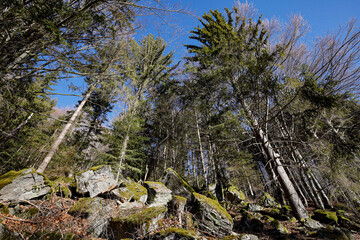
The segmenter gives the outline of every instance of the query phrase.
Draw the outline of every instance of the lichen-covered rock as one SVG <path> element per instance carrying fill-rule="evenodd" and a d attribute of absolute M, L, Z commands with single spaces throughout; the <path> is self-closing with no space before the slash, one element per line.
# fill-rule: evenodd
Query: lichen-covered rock
<path fill-rule="evenodd" d="M 77 188 L 77 192 L 81 194 L 88 194 L 92 198 L 102 193 L 108 192 L 115 188 L 118 185 L 109 165 L 103 165 L 101 166 L 95 167 L 83 172 L 77 173 L 75 177 Z"/>
<path fill-rule="evenodd" d="M 173 192 L 173 194 L 181 196 L 186 198 L 189 199 L 191 198 L 191 193 L 196 191 L 190 186 L 190 184 L 186 181 L 177 173 L 173 170 L 169 168 L 165 172 L 161 180 L 162 183 Z"/>
<path fill-rule="evenodd" d="M 236 186 L 231 186 L 227 188 L 225 192 L 225 196 L 226 200 L 232 203 L 233 204 L 238 204 L 244 201 L 245 200 L 245 196 L 243 192 L 235 187 Z"/>
<path fill-rule="evenodd" d="M 220 205 L 218 201 L 208 198 L 203 195 L 197 193 L 193 193 L 192 203 L 191 207 L 191 211 L 194 215 L 195 218 L 198 222 L 199 228 L 214 235 L 219 237 L 223 237 L 229 234 L 232 230 L 233 226 L 233 222 L 232 218 L 224 208 Z"/>
<path fill-rule="evenodd" d="M 146 181 L 144 184 L 148 192 L 148 198 L 147 202 L 149 205 L 149 207 L 166 206 L 171 201 L 172 197 L 172 191 L 166 187 L 163 183 Z"/>
<path fill-rule="evenodd" d="M 256 212 L 261 211 L 264 209 L 263 207 L 257 204 L 249 203 L 247 206 L 248 211 Z"/>
<path fill-rule="evenodd" d="M 106 233 L 107 228 L 111 217 L 116 206 L 116 205 L 113 201 L 100 198 L 96 197 L 97 198 L 83 198 L 79 199 L 69 211 L 70 215 L 79 216 L 87 219 L 89 223 L 88 222 L 87 233 L 94 237 L 99 237 Z"/>
<path fill-rule="evenodd" d="M 128 201 L 134 200 L 139 202 L 146 203 L 148 197 L 148 193 L 146 188 L 141 185 L 141 184 L 131 180 L 127 179 L 128 180 L 124 180 L 120 187 L 111 191 L 112 194 L 119 198 L 123 198 L 127 200 Z"/>
<path fill-rule="evenodd" d="M 189 230 L 181 228 L 175 228 L 171 227 L 161 231 L 149 237 L 149 239 L 154 240 L 191 240 L 206 239 L 199 236 L 199 233 L 193 230 Z"/>
<path fill-rule="evenodd" d="M 111 219 L 108 231 L 112 232 L 114 235 L 114 239 L 133 238 L 137 233 L 144 234 L 148 233 L 159 227 L 160 221 L 166 215 L 167 209 L 164 205 L 159 207 L 150 207 L 127 209 L 119 212 Z"/>
<path fill-rule="evenodd" d="M 250 234 L 244 234 L 240 236 L 239 235 L 238 239 L 243 240 L 259 240 L 259 239 L 256 235 Z"/>
<path fill-rule="evenodd" d="M 336 212 L 327 211 L 319 209 L 313 211 L 314 213 L 313 219 L 314 219 L 326 224 L 336 224 L 338 222 L 338 218 Z"/>
<path fill-rule="evenodd" d="M 47 194 L 51 191 L 51 183 L 45 175 L 36 172 L 31 168 L 29 169 L 25 169 L 17 172 L 15 171 L 11 171 L 1 176 L 0 177 L 0 200 L 7 201 L 29 200 L 41 197 Z"/>
<path fill-rule="evenodd" d="M 276 220 L 272 222 L 273 225 L 277 231 L 281 234 L 288 234 L 290 233 L 285 226 L 282 225 L 280 221 Z"/>
<path fill-rule="evenodd" d="M 310 218 L 305 218 L 307 219 L 304 219 L 303 223 L 305 227 L 315 230 L 321 229 L 325 227 L 319 222 L 315 220 Z"/>
<path fill-rule="evenodd" d="M 281 205 L 275 201 L 275 200 L 269 193 L 265 193 L 262 199 L 262 203 L 264 207 L 274 207 L 281 208 Z"/>

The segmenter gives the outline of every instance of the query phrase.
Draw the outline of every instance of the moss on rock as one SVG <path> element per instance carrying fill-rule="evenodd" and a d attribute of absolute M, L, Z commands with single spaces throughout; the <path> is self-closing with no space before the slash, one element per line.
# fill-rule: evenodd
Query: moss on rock
<path fill-rule="evenodd" d="M 284 234 L 288 234 L 290 233 L 287 228 L 283 226 L 280 222 L 281 221 L 276 220 L 272 222 L 273 225 L 279 233 Z"/>
<path fill-rule="evenodd" d="M 99 211 L 102 205 L 102 199 L 98 198 L 81 198 L 70 208 L 69 213 L 73 215 L 79 215 L 85 217 L 95 212 Z"/>
<path fill-rule="evenodd" d="M 136 182 L 131 180 L 125 180 L 123 183 L 125 187 L 121 188 L 119 188 L 120 195 L 128 200 L 132 199 L 136 201 L 139 201 L 145 203 L 147 198 L 148 193 L 146 188 L 139 183 Z"/>
<path fill-rule="evenodd" d="M 326 224 L 336 224 L 338 222 L 338 218 L 336 212 L 327 211 L 319 209 L 315 210 L 314 209 L 314 214 L 313 218 L 317 220 Z"/>
<path fill-rule="evenodd" d="M 26 174 L 35 172 L 35 169 L 33 168 L 27 168 L 29 169 L 25 169 L 18 171 L 10 171 L 0 176 L 0 189 L 1 189 L 5 186 L 11 183 L 16 177 L 21 176 Z"/>
<path fill-rule="evenodd" d="M 10 213 L 9 208 L 5 205 L 1 203 L 0 204 L 0 213 L 3 214 L 9 214 Z"/>
<path fill-rule="evenodd" d="M 149 207 L 139 208 L 127 209 L 119 213 L 111 219 L 110 224 L 110 230 L 114 233 L 115 239 L 120 239 L 125 238 L 132 237 L 140 230 L 144 234 L 152 231 L 157 228 L 161 225 L 161 220 L 165 215 L 167 211 L 167 208 L 163 206 L 159 207 Z"/>
<path fill-rule="evenodd" d="M 114 217 L 112 219 L 113 222 L 118 222 L 130 224 L 137 226 L 141 225 L 139 224 L 147 223 L 160 215 L 165 213 L 167 210 L 167 208 L 163 206 L 159 207 L 151 207 L 149 208 L 147 207 L 139 209 L 131 209 L 125 213 L 122 214 Z"/>
<path fill-rule="evenodd" d="M 194 192 L 193 194 L 197 200 L 198 200 L 207 204 L 208 204 L 213 207 L 216 211 L 220 213 L 222 217 L 228 219 L 232 224 L 233 222 L 233 220 L 231 216 L 226 210 L 226 209 L 222 207 L 218 201 L 205 197 L 205 196 Z"/>
<path fill-rule="evenodd" d="M 183 238 L 190 239 L 196 239 L 198 234 L 197 233 L 197 232 L 193 230 L 189 230 L 181 228 L 177 228 L 171 227 L 159 232 L 158 234 L 163 237 L 165 237 L 171 234 L 175 234 L 176 236 L 177 237 L 183 239 Z"/>

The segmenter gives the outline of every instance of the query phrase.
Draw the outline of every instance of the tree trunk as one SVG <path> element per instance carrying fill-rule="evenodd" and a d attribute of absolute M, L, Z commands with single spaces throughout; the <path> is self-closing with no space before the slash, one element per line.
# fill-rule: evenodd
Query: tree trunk
<path fill-rule="evenodd" d="M 42 173 L 43 173 L 46 168 L 54 155 L 58 149 L 60 144 L 61 144 L 69 130 L 70 130 L 76 119 L 79 115 L 80 115 L 81 111 L 93 92 L 96 85 L 98 84 L 99 80 L 97 80 L 94 84 L 90 86 L 88 91 L 68 122 L 65 126 L 62 131 L 58 137 L 52 145 L 50 150 L 40 165 L 37 170 L 37 172 Z"/>
<path fill-rule="evenodd" d="M 119 177 L 120 173 L 121 175 L 121 170 L 122 164 L 125 158 L 126 154 L 127 147 L 129 139 L 129 133 L 130 127 L 128 127 L 123 143 L 122 150 L 121 148 L 121 153 L 119 163 L 116 179 L 116 183 L 118 181 Z"/>
<path fill-rule="evenodd" d="M 275 165 L 275 170 L 277 173 L 283 190 L 284 190 L 285 194 L 289 201 L 293 211 L 294 216 L 298 219 L 309 218 L 309 216 L 305 208 L 305 207 L 295 189 L 281 162 L 281 156 L 276 152 L 265 134 L 259 124 L 255 116 L 254 116 L 247 103 L 243 100 L 241 103 L 243 107 L 245 113 L 249 121 L 251 129 L 255 135 L 258 141 L 261 145 L 265 152 L 268 157 L 268 161 L 274 161 Z"/>
<path fill-rule="evenodd" d="M 202 174 L 204 178 L 206 188 L 208 186 L 207 175 L 207 171 L 206 169 L 204 156 L 203 151 L 201 138 L 199 125 L 198 120 L 198 118 L 196 113 L 195 111 L 195 116 L 197 132 L 198 140 L 200 155 L 201 162 L 202 168 Z"/>

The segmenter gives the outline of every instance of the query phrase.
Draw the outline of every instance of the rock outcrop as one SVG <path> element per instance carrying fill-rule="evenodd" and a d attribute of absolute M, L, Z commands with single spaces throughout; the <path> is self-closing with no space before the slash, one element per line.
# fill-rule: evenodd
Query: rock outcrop
<path fill-rule="evenodd" d="M 95 198 L 83 198 L 79 199 L 69 211 L 69 213 L 75 216 L 79 216 L 88 220 L 87 233 L 91 236 L 97 238 L 105 234 L 110 219 L 113 211 L 116 207 L 116 203 L 97 197 Z"/>
<path fill-rule="evenodd" d="M 173 170 L 169 168 L 165 172 L 161 180 L 162 183 L 173 192 L 174 195 L 176 195 L 184 197 L 188 199 L 192 198 L 191 197 L 191 194 L 195 191 L 187 181 L 186 181 Z"/>
<path fill-rule="evenodd" d="M 136 233 L 139 234 L 144 235 L 158 228 L 161 223 L 161 219 L 165 217 L 167 209 L 164 205 L 159 207 L 151 207 L 135 208 L 127 210 L 121 211 L 114 216 L 112 218 L 109 225 L 109 229 L 114 235 L 114 239 L 118 239 L 129 238 L 133 237 Z M 141 230 L 141 233 L 137 232 Z"/>
<path fill-rule="evenodd" d="M 89 170 L 76 174 L 75 177 L 77 188 L 77 192 L 84 195 L 88 194 L 92 198 L 102 193 L 108 192 L 115 188 L 118 185 L 114 176 L 111 170 L 111 166 L 106 165 L 95 167 Z"/>
<path fill-rule="evenodd" d="M 122 183 L 119 188 L 113 190 L 110 192 L 116 196 L 116 197 L 125 199 L 128 201 L 135 201 L 140 202 L 145 204 L 147 200 L 148 196 L 148 193 L 146 188 L 139 183 L 136 182 L 129 179 L 125 179 Z"/>
<path fill-rule="evenodd" d="M 196 221 L 198 221 L 199 228 L 214 235 L 218 237 L 223 237 L 229 234 L 232 230 L 233 226 L 233 222 L 232 218 L 228 213 L 225 208 L 220 205 L 218 201 L 208 198 L 203 195 L 197 193 L 193 193 L 193 197 L 191 206 L 192 206 L 191 212 L 194 214 Z"/>
<path fill-rule="evenodd" d="M 35 172 L 35 170 L 30 168 L 31 169 L 25 169 L 17 172 L 11 171 L 1 176 L 0 177 L 0 200 L 6 201 L 10 200 L 14 201 L 19 200 L 26 200 L 35 199 L 43 196 L 47 194 L 51 191 L 51 182 L 42 174 Z"/>
<path fill-rule="evenodd" d="M 149 207 L 168 206 L 166 205 L 171 201 L 172 197 L 172 191 L 166 187 L 163 183 L 157 182 L 152 182 L 148 181 L 144 183 L 144 185 L 148 191 L 148 198 L 147 202 L 149 205 Z"/>

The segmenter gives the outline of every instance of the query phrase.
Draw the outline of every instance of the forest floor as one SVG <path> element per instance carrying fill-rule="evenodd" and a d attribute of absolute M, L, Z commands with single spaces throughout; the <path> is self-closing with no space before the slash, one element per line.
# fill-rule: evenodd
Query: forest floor
<path fill-rule="evenodd" d="M 76 200 L 55 196 L 49 200 L 37 200 L 23 201 L 16 207 L 17 214 L 4 213 L 0 213 L 0 222 L 10 230 L 19 234 L 21 239 L 96 239 L 90 237 L 86 232 L 88 223 L 86 219 L 80 216 L 73 216 L 68 213 L 69 209 L 75 204 Z M 302 227 L 302 223 L 298 221 L 279 221 L 290 232 L 287 234 L 280 234 L 269 221 L 261 220 L 263 229 L 250 231 L 246 230 L 242 230 L 242 212 L 235 210 L 229 210 L 230 215 L 234 218 L 234 232 L 241 234 L 251 234 L 255 235 L 262 240 L 271 240 L 284 239 L 298 240 L 303 239 L 307 240 L 318 239 L 345 239 L 334 236 L 330 238 L 307 231 Z M 151 239 L 151 236 L 158 231 L 156 229 L 154 232 L 145 234 L 147 236 L 138 236 L 133 239 Z M 352 239 L 356 240 L 360 240 L 360 232 L 351 231 Z M 50 232 L 57 232 L 56 238 L 52 235 L 45 235 Z M 312 215 L 314 208 L 308 208 L 309 215 Z M 76 238 L 66 238 L 69 233 Z M 217 239 L 207 235 L 206 239 Z"/>

